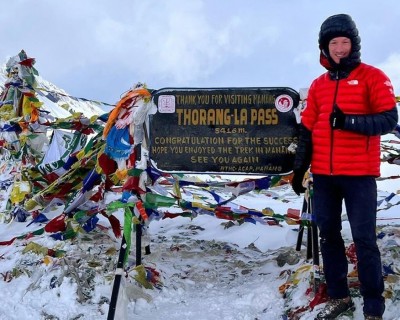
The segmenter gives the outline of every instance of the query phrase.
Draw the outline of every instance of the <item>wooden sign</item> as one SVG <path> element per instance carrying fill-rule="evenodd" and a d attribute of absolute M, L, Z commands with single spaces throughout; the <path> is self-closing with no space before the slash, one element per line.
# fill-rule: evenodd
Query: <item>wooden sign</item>
<path fill-rule="evenodd" d="M 286 174 L 292 170 L 294 154 L 291 150 L 292 143 L 297 143 L 298 125 L 296 119 L 296 114 L 299 103 L 299 94 L 291 88 L 183 88 L 164 88 L 153 92 L 154 101 L 157 106 L 157 113 L 149 118 L 150 157 L 160 171 L 174 172 L 223 173 Z"/>

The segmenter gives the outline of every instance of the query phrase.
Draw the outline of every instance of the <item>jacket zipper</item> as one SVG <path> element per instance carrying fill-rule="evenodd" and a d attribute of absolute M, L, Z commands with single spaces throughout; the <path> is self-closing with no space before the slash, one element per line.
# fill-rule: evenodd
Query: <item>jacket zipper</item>
<path fill-rule="evenodd" d="M 333 175 L 333 148 L 334 136 L 334 132 L 333 128 L 330 127 L 330 123 L 329 122 L 329 126 L 331 130 L 330 137 L 330 175 Z M 339 71 L 336 71 L 336 78 L 335 76 L 336 85 L 334 95 L 332 108 L 332 112 L 334 112 L 338 90 L 339 80 Z"/>

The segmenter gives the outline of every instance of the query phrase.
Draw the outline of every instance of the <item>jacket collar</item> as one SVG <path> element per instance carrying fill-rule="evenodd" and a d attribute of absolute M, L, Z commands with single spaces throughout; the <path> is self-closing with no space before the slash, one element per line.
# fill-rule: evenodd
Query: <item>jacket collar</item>
<path fill-rule="evenodd" d="M 361 63 L 360 59 L 358 55 L 354 55 L 352 52 L 349 57 L 342 59 L 339 64 L 335 63 L 330 56 L 325 54 L 323 50 L 321 50 L 320 55 L 320 63 L 323 67 L 327 69 L 329 73 L 332 80 L 338 80 L 347 78 L 352 70 L 353 70 Z"/>

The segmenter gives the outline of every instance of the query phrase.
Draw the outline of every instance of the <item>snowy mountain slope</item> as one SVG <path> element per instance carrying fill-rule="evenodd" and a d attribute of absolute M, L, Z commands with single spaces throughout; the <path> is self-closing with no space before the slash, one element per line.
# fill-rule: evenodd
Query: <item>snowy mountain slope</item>
<path fill-rule="evenodd" d="M 43 109 L 51 113 L 54 117 L 61 118 L 67 118 L 74 112 L 80 112 L 89 118 L 94 115 L 100 115 L 105 113 L 100 102 L 90 101 L 71 96 L 64 90 L 58 87 L 54 84 L 42 78 L 40 74 L 36 76 L 37 86 L 36 93 L 38 98 L 43 104 Z M 4 83 L 7 81 L 6 66 L 4 63 L 0 68 L 0 92 L 4 91 Z"/>
<path fill-rule="evenodd" d="M 121 272 L 123 277 L 116 320 L 150 319 L 189 320 L 257 320 L 283 319 L 286 313 L 308 305 L 310 296 L 305 293 L 310 285 L 311 263 L 305 259 L 306 233 L 302 240 L 302 249 L 299 253 L 294 250 L 298 235 L 299 225 L 283 219 L 271 226 L 268 222 L 269 216 L 264 215 L 255 223 L 218 219 L 211 211 L 190 218 L 182 217 L 149 221 L 146 225 L 143 245 L 150 244 L 151 254 L 143 255 L 142 268 L 135 268 L 135 231 L 131 234 L 133 242 L 128 268 Z M 32 210 L 25 216 L 18 216 L 18 203 L 13 210 L 6 209 L 16 168 L 6 169 L 11 162 L 5 154 L 0 154 L 5 165 L 0 167 L 4 174 L 0 179 L 0 221 L 0 300 L 0 320 L 28 319 L 57 320 L 99 320 L 107 318 L 121 239 L 116 237 L 106 216 L 96 212 L 97 223 L 85 227 L 94 227 L 88 232 L 79 221 L 80 215 L 57 218 L 65 209 L 65 203 L 56 199 L 42 208 Z M 387 279 L 385 283 L 387 307 L 384 320 L 399 319 L 400 294 L 399 229 L 399 179 L 384 179 L 379 182 L 378 234 Z M 282 217 L 291 209 L 300 209 L 304 198 L 296 196 L 287 182 L 262 191 L 256 190 L 242 195 L 226 205 L 235 208 L 271 212 Z M 61 99 L 48 94 L 57 90 L 63 98 L 65 92 L 39 78 L 38 83 L 44 94 L 38 94 L 52 114 L 62 114 Z M 82 207 L 83 217 L 94 208 L 99 210 L 113 201 L 121 198 L 121 193 L 108 191 L 96 202 L 89 201 Z M 204 193 L 187 186 L 181 190 L 183 200 L 206 206 Z M 68 229 L 60 232 L 48 229 L 49 221 L 37 219 L 41 214 L 54 223 L 65 219 Z M 353 315 L 354 320 L 362 318 L 362 302 L 356 287 L 353 292 L 357 309 Z M 289 319 L 313 319 L 323 304 Z M 383 161 L 384 177 L 397 175 L 398 166 Z M 350 230 L 344 213 L 343 232 L 347 246 L 351 244 Z M 165 194 L 175 194 L 172 185 L 160 185 L 151 187 Z M 72 99 L 77 102 L 76 108 L 88 115 L 86 102 Z M 221 177 L 203 175 L 198 177 L 202 181 L 221 181 Z M 120 209 L 113 213 L 123 226 L 124 212 Z M 171 213 L 177 207 L 156 208 Z M 229 191 L 218 189 L 222 196 L 230 197 Z M 388 142 L 394 154 L 398 144 Z M 98 190 L 94 187 L 87 197 L 96 195 Z M 390 141 L 398 139 L 389 134 L 384 140 Z M 288 285 L 288 289 L 283 295 L 281 287 Z M 68 231 L 75 232 L 74 236 L 68 237 Z M 239 181 L 251 177 L 242 175 Z"/>
<path fill-rule="evenodd" d="M 303 238 L 302 252 L 294 251 L 298 233 L 298 226 L 284 223 L 273 226 L 249 223 L 239 224 L 202 214 L 194 219 L 181 217 L 151 222 L 143 240 L 146 244 L 150 243 L 151 254 L 143 256 L 143 265 L 147 267 L 148 280 L 153 279 L 154 289 L 146 288 L 134 280 L 138 273 L 135 269 L 135 249 L 132 250 L 128 271 L 123 279 L 119 300 L 122 304 L 115 319 L 122 320 L 144 319 L 197 320 L 262 320 L 281 319 L 287 307 L 306 305 L 309 298 L 306 294 L 308 272 L 300 273 L 300 283 L 290 291 L 285 300 L 278 289 L 301 270 L 307 268 L 310 262 L 305 260 L 306 233 Z M 28 319 L 65 320 L 94 320 L 107 319 L 108 307 L 112 290 L 112 283 L 120 241 L 113 236 L 106 220 L 100 217 L 99 227 L 88 233 L 80 232 L 75 239 L 62 241 L 52 239 L 47 233 L 26 239 L 16 240 L 12 246 L 0 246 L 1 263 L 0 268 L 4 281 L 0 281 L 0 320 Z M 397 258 L 400 236 L 397 223 L 398 208 L 395 204 L 399 197 L 395 196 L 391 206 L 383 204 L 378 215 L 379 231 L 382 235 L 379 241 L 385 267 L 393 270 L 390 280 L 386 281 L 387 307 L 384 320 L 400 319 L 397 309 L 400 303 L 397 297 L 399 286 L 397 279 L 400 265 Z M 292 192 L 290 184 L 272 188 L 265 192 L 242 195 L 233 202 L 237 204 L 258 209 L 268 207 L 283 215 L 290 208 L 300 208 L 302 199 Z M 19 227 L 20 235 L 28 223 L 14 222 L 2 225 L 3 240 Z M 357 308 L 352 319 L 362 319 L 362 302 L 355 289 L 354 298 Z M 315 308 L 298 317 L 303 320 L 313 319 L 323 305 L 319 305 Z M 351 243 L 348 223 L 344 222 L 344 233 L 347 246 Z M 63 208 L 55 206 L 45 214 L 53 218 Z M 389 193 L 380 191 L 379 199 L 384 199 Z M 120 213 L 119 219 L 124 220 Z"/>

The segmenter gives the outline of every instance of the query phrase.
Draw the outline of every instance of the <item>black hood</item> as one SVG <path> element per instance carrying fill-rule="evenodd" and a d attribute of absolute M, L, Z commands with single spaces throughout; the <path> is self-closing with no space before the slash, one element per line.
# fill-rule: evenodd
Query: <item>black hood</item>
<path fill-rule="evenodd" d="M 360 53 L 361 45 L 361 40 L 355 23 L 349 15 L 345 14 L 338 14 L 329 17 L 322 23 L 319 35 L 319 47 L 321 51 L 321 61 L 324 57 L 328 60 L 329 64 L 321 63 L 324 67 L 331 71 L 343 71 L 347 73 L 351 71 L 361 63 L 361 51 Z M 350 39 L 352 44 L 352 48 L 349 56 L 340 60 L 340 64 L 335 63 L 329 54 L 329 48 L 328 50 L 329 41 L 336 37 L 346 37 Z"/>

